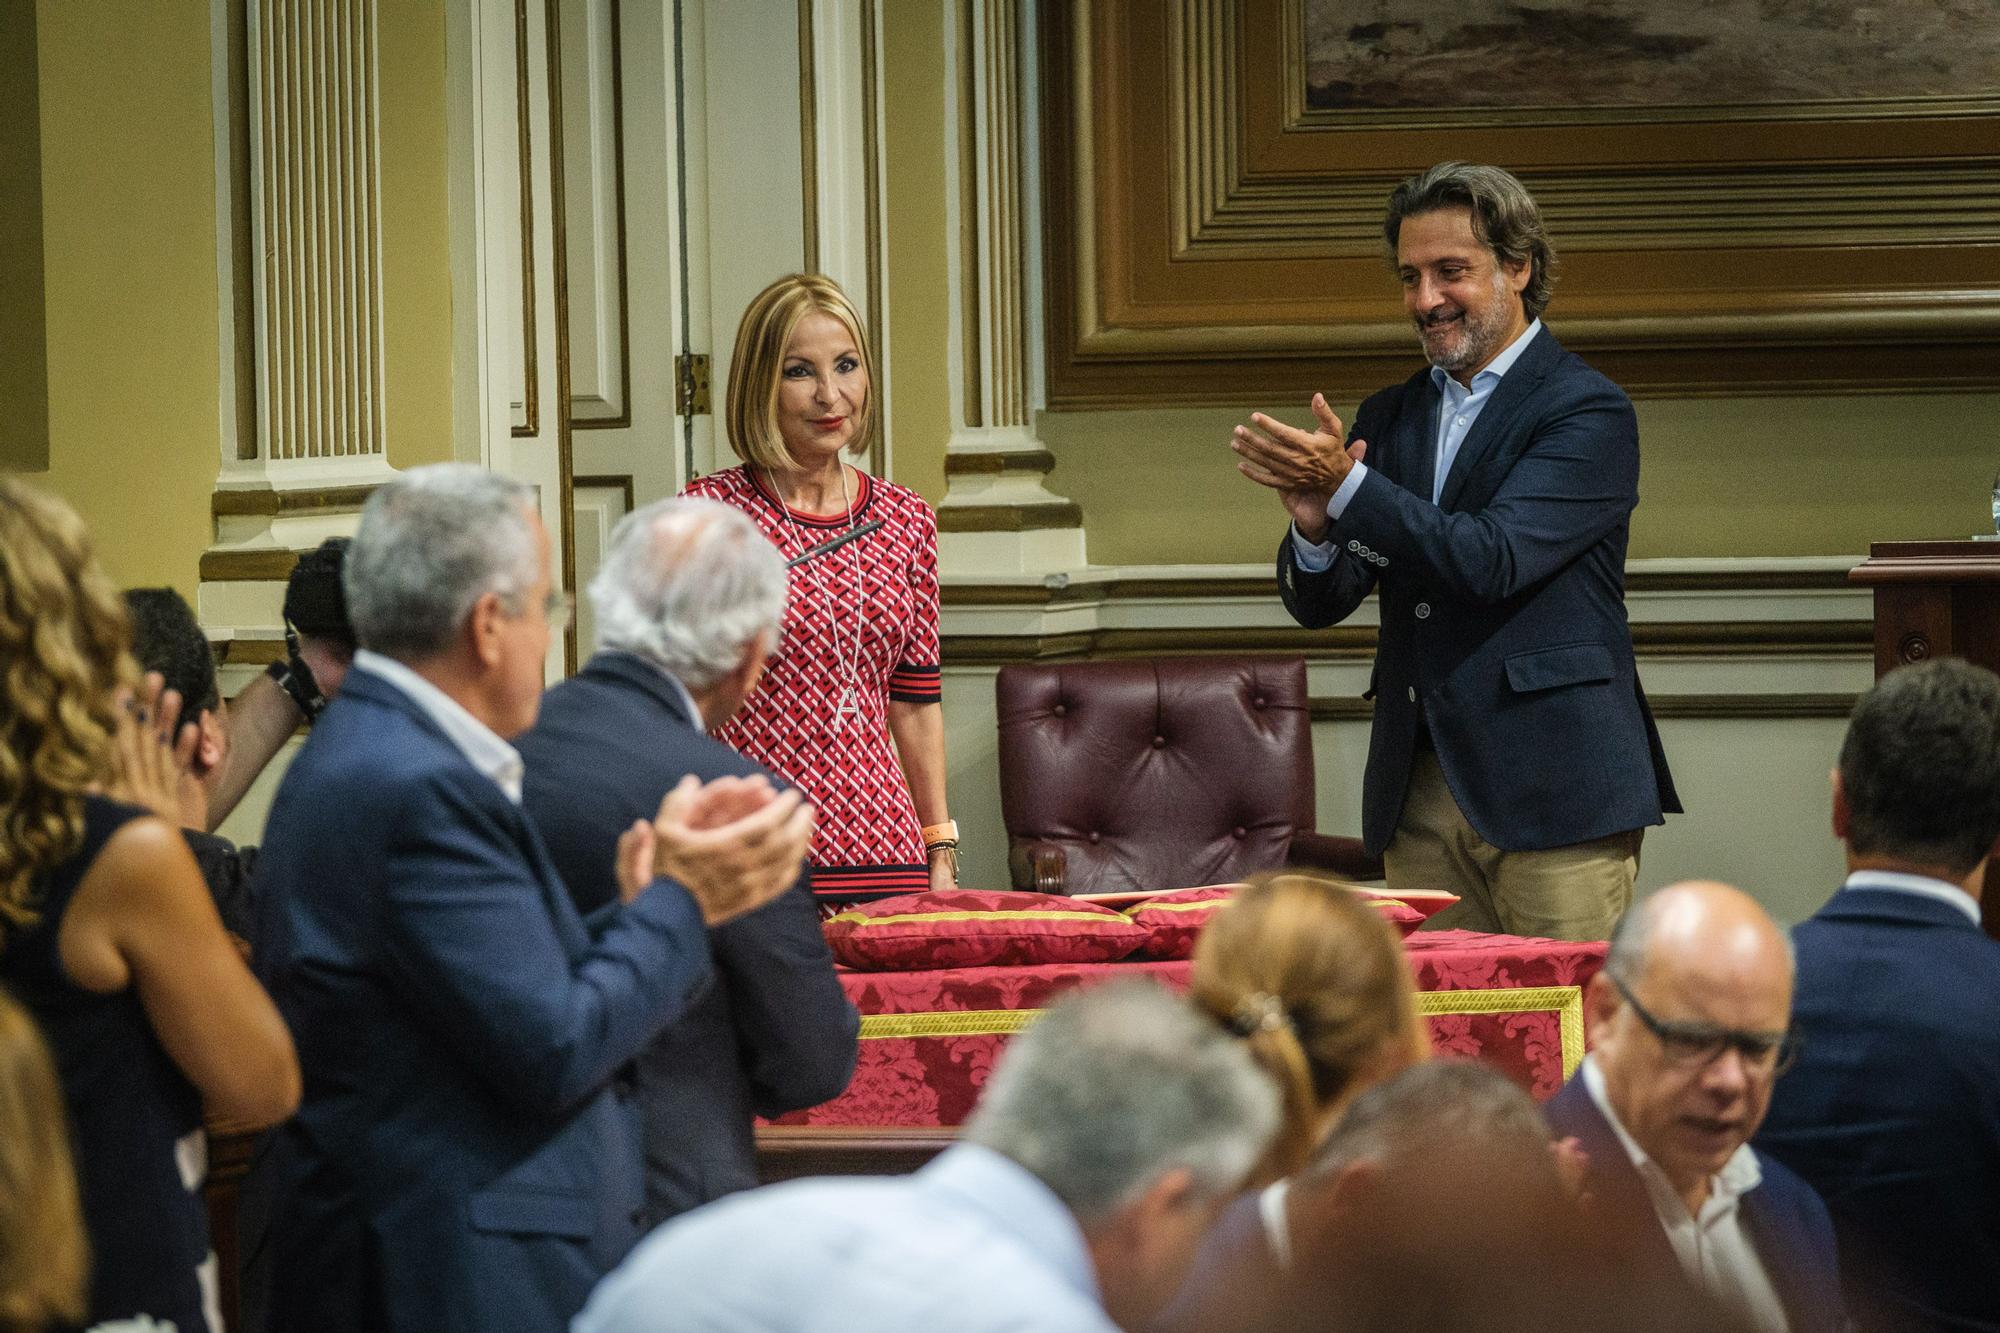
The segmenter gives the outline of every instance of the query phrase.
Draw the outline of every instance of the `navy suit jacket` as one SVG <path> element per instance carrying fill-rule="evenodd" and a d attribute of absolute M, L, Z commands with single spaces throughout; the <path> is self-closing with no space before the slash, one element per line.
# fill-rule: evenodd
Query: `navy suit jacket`
<path fill-rule="evenodd" d="M 806 874 L 779 900 L 710 932 L 717 980 L 641 1054 L 637 1066 L 645 1129 L 648 1223 L 653 1225 L 756 1182 L 752 1119 L 815 1105 L 844 1091 L 855 1064 L 859 1017 L 837 982 Z M 537 724 L 517 742 L 526 763 L 524 801 L 579 909 L 590 915 L 617 899 L 612 853 L 619 835 L 636 820 L 652 818 L 664 794 L 689 773 L 701 779 L 759 774 L 764 770 L 699 730 L 678 690 L 659 670 L 631 654 L 604 651 L 545 695 Z"/>
<path fill-rule="evenodd" d="M 1826 1199 L 1839 1233 L 1853 1307 L 1864 1328 L 2000 1329 L 2000 946 L 1949 904 L 1891 890 L 1842 889 L 1793 934 L 1799 964 L 1793 1020 L 1803 1040 L 1799 1061 L 1779 1082 L 1756 1146 L 1809 1180 Z"/>
<path fill-rule="evenodd" d="M 1787 1316 L 1791 1333 L 1842 1333 L 1847 1327 L 1835 1233 L 1826 1206 L 1809 1184 L 1766 1154 L 1758 1153 L 1761 1183 L 1739 1200 L 1741 1226 L 1769 1276 Z M 1615 1132 L 1577 1075 L 1542 1108 L 1556 1134 L 1577 1137 L 1590 1161 L 1585 1185 L 1594 1209 L 1613 1225 L 1624 1228 L 1634 1248 L 1630 1257 L 1639 1273 L 1666 1275 L 1682 1272 L 1644 1184 Z"/>
<path fill-rule="evenodd" d="M 706 930 L 686 890 L 665 881 L 587 930 L 527 818 L 398 687 L 356 667 L 287 772 L 273 806 L 258 868 L 260 896 L 259 968 L 294 1036 L 305 1080 L 300 1112 L 271 1136 L 259 1169 L 270 1196 L 266 1235 L 250 1239 L 273 1330 L 321 1330 L 534 1330 L 562 1329 L 641 1233 L 639 1120 L 629 1089 L 614 1087 L 621 1070 L 711 975 Z"/>
<path fill-rule="evenodd" d="M 1446 779 L 1466 819 L 1486 842 L 1509 851 L 1566 846 L 1653 824 L 1681 808 L 1637 674 L 1623 600 L 1624 561 L 1640 471 L 1636 419 L 1625 393 L 1563 348 L 1544 327 L 1503 377 L 1458 451 L 1436 506 L 1431 503 L 1440 395 L 1427 369 L 1362 403 L 1349 436 L 1368 443 L 1368 474 L 1331 530 L 1337 553 L 1331 568 L 1312 574 L 1298 567 L 1289 530 L 1277 555 L 1280 593 L 1293 618 L 1310 629 L 1337 624 L 1379 587 L 1381 628 L 1370 692 L 1376 706 L 1363 790 L 1364 841 L 1378 855 L 1393 836 L 1404 803 L 1421 704 Z"/>

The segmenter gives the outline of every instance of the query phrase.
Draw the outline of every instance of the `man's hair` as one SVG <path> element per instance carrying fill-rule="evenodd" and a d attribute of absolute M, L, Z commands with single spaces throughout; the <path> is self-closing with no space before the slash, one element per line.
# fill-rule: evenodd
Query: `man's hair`
<path fill-rule="evenodd" d="M 1473 1159 L 1525 1163 L 1536 1169 L 1548 1163 L 1549 1127 L 1535 1103 L 1520 1087 L 1487 1065 L 1468 1060 L 1437 1059 L 1413 1066 L 1357 1095 L 1315 1154 L 1307 1174 L 1318 1179 L 1362 1159 L 1386 1164 L 1430 1159 L 1445 1147 Z"/>
<path fill-rule="evenodd" d="M 1914 865 L 1943 867 L 1961 878 L 1989 854 L 2000 835 L 2000 676 L 1956 658 L 1942 658 L 1896 669 L 1881 679 L 1858 700 L 1838 760 L 1849 813 L 1847 845 L 1855 855 L 1889 857 Z"/>
<path fill-rule="evenodd" d="M 1239 1041 L 1179 998 L 1150 981 L 1135 980 L 1098 985 L 1063 998 L 1003 1052 L 963 1138 L 1003 1154 L 1043 1181 L 1086 1226 L 1113 1214 L 1173 1169 L 1190 1170 L 1197 1194 L 1208 1199 L 1238 1190 L 1269 1144 L 1279 1122 L 1278 1094 Z"/>
<path fill-rule="evenodd" d="M 369 499 L 344 564 L 343 585 L 359 646 L 404 661 L 420 660 L 446 650 L 480 597 L 496 592 L 509 614 L 521 614 L 525 594 L 539 576 L 538 553 L 527 514 L 533 492 L 525 485 L 470 465 L 451 463 L 412 468 L 378 489 Z"/>
<path fill-rule="evenodd" d="M 614 528 L 603 562 L 588 588 L 600 645 L 638 654 L 670 672 L 690 690 L 704 690 L 740 663 L 745 646 L 765 632 L 775 633 L 785 608 L 787 577 L 782 556 L 741 510 L 697 497 L 656 500 L 626 517 Z"/>
<path fill-rule="evenodd" d="M 348 614 L 342 581 L 344 562 L 351 538 L 330 536 L 316 548 L 301 555 L 288 580 L 283 607 L 283 619 L 301 634 L 329 640 L 351 651 L 357 639 Z"/>
<path fill-rule="evenodd" d="M 188 604 L 176 590 L 168 587 L 130 589 L 124 595 L 131 621 L 133 655 L 142 671 L 159 671 L 166 687 L 181 695 L 183 720 L 193 721 L 200 713 L 217 709 L 220 703 L 217 671 L 210 643 Z"/>
<path fill-rule="evenodd" d="M 1405 218 L 1446 208 L 1463 207 L 1470 211 L 1473 233 L 1503 265 L 1527 261 L 1531 275 L 1521 297 L 1528 319 L 1538 318 L 1549 304 L 1556 279 L 1556 257 L 1534 198 L 1517 178 L 1502 168 L 1447 160 L 1397 184 L 1390 197 L 1384 224 L 1389 266 L 1396 270 L 1400 228 Z"/>

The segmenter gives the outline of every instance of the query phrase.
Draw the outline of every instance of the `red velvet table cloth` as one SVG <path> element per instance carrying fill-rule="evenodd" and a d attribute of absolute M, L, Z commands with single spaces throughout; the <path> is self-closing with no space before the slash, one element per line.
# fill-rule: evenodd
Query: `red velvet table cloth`
<path fill-rule="evenodd" d="M 781 1117 L 776 1124 L 851 1127 L 951 1127 L 966 1120 L 1006 1038 L 1031 1023 L 1054 997 L 1069 987 L 1127 976 L 1151 976 L 1180 990 L 1188 985 L 1190 961 L 988 967 L 911 972 L 841 972 L 841 984 L 862 1015 L 860 1050 L 855 1075 L 844 1095 L 813 1109 Z M 1404 940 L 1434 1049 L 1441 1054 L 1479 1058 L 1495 1065 L 1541 1099 L 1553 1094 L 1581 1060 L 1584 1050 L 1581 990 L 1603 963 L 1606 946 L 1460 931 L 1428 931 Z"/>

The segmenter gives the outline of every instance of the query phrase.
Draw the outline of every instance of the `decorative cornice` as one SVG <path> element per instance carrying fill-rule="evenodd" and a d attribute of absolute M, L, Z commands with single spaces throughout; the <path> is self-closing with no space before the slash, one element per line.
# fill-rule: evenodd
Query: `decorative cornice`
<path fill-rule="evenodd" d="M 1849 693 L 1784 694 L 1780 693 L 1685 693 L 1648 695 L 1648 703 L 1654 718 L 1664 720 L 1689 719 L 1714 720 L 1784 720 L 1844 718 L 1850 715 L 1859 696 Z M 1363 722 L 1373 720 L 1373 703 L 1358 697 L 1314 697 L 1308 700 L 1308 715 L 1315 722 Z"/>
<path fill-rule="evenodd" d="M 1081 528 L 1083 522 L 1080 507 L 1071 502 L 1009 505 L 942 505 L 937 511 L 938 531 L 948 533 L 985 532 L 1016 532 L 1036 530 Z"/>
<path fill-rule="evenodd" d="M 1358 661 L 1374 656 L 1378 635 L 1374 626 L 1338 626 L 1322 630 L 1280 626 L 1236 627 L 1103 628 L 1042 634 L 943 634 L 941 655 L 946 666 L 981 666 L 1054 659 L 1089 659 L 1166 655 L 1263 654 L 1298 655 L 1310 661 Z M 1635 652 L 1644 657 L 1819 657 L 1873 652 L 1872 625 L 1866 621 L 1770 621 L 1634 623 L 1632 629 Z"/>
<path fill-rule="evenodd" d="M 948 451 L 945 456 L 945 471 L 947 476 L 1018 473 L 1044 475 L 1054 468 L 1056 459 L 1048 449 L 1027 449 L 999 451 Z"/>
<path fill-rule="evenodd" d="M 361 508 L 377 487 L 373 484 L 293 490 L 218 490 L 212 494 L 211 508 L 213 516 L 255 516 L 270 517 L 303 513 L 355 511 Z"/>

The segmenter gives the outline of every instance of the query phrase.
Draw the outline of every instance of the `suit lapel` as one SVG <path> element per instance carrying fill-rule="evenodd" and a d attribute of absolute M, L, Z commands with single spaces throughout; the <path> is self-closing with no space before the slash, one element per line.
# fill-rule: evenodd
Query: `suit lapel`
<path fill-rule="evenodd" d="M 1399 422 L 1400 428 L 1393 441 L 1399 460 L 1408 460 L 1399 466 L 1405 488 L 1427 502 L 1433 493 L 1441 394 L 1426 370 L 1414 391 L 1414 410 L 1404 413 Z"/>
<path fill-rule="evenodd" d="M 1439 498 L 1439 508 L 1454 512 L 1469 478 L 1499 441 L 1511 434 L 1516 419 L 1557 360 L 1562 349 L 1545 325 L 1499 382 L 1458 451 Z"/>
<path fill-rule="evenodd" d="M 1771 1281 L 1792 1329 L 1800 1330 L 1811 1326 L 1803 1321 L 1810 1309 L 1808 1281 L 1815 1275 L 1793 1259 L 1800 1238 L 1786 1234 L 1772 1205 L 1773 1197 L 1767 1184 L 1762 1184 L 1743 1196 L 1739 1203 L 1741 1224 L 1745 1235 Z"/>
<path fill-rule="evenodd" d="M 1632 1255 L 1642 1272 L 1675 1275 L 1682 1272 L 1644 1184 L 1618 1136 L 1598 1108 L 1578 1074 L 1558 1095 L 1565 1102 L 1562 1108 L 1589 1161 L 1587 1189 L 1593 1197 L 1593 1213 L 1606 1219 L 1632 1241 Z"/>

